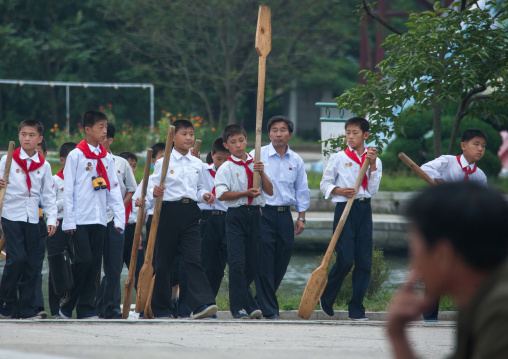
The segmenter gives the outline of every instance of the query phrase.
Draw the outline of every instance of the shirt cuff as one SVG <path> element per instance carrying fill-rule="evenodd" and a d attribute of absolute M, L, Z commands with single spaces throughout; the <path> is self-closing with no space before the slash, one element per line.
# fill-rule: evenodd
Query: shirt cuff
<path fill-rule="evenodd" d="M 70 230 L 74 230 L 76 229 L 76 225 L 75 221 L 69 221 L 69 220 L 64 218 L 63 221 L 62 225 L 62 229 L 63 231 Z"/>
<path fill-rule="evenodd" d="M 119 219 L 116 217 L 115 216 L 114 223 L 115 227 L 124 230 L 125 228 L 125 215 L 123 219 Z"/>
<path fill-rule="evenodd" d="M 330 198 L 331 192 L 334 191 L 332 190 L 338 186 L 332 185 L 330 185 L 326 190 L 325 194 L 324 192 L 325 198 L 326 199 Z"/>

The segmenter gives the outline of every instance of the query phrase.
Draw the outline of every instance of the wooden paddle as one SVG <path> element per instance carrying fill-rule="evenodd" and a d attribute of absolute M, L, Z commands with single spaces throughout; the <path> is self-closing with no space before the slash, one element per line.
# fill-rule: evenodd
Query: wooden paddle
<path fill-rule="evenodd" d="M 3 209 L 3 204 L 6 192 L 7 184 L 8 184 L 9 180 L 10 171 L 12 160 L 15 143 L 11 140 L 9 144 L 8 150 L 5 167 L 3 177 L 3 179 L 6 185 L 6 187 L 0 189 L 0 217 Z"/>
<path fill-rule="evenodd" d="M 148 297 L 145 308 L 144 313 L 143 319 L 151 319 L 154 317 L 151 306 L 151 301 L 153 293 L 154 283 L 156 275 L 154 275 L 152 279 L 149 291 Z"/>
<path fill-rule="evenodd" d="M 298 311 L 297 315 L 301 318 L 305 319 L 309 319 L 323 292 L 327 283 L 328 279 L 327 269 L 338 240 L 346 221 L 354 200 L 356 199 L 355 197 L 349 198 L 332 237 L 331 241 L 320 265 L 311 275 L 306 285 Z M 369 160 L 365 159 L 354 185 L 355 192 L 357 192 L 369 167 Z"/>
<path fill-rule="evenodd" d="M 196 140 L 195 143 L 193 150 L 193 155 L 199 159 L 200 159 L 199 153 L 202 142 L 201 140 Z"/>
<path fill-rule="evenodd" d="M 156 197 L 156 202 L 154 210 L 150 232 L 145 256 L 145 260 L 138 277 L 138 285 L 135 311 L 139 313 L 145 309 L 153 276 L 154 270 L 152 263 L 159 220 L 163 197 Z M 175 126 L 169 126 L 162 167 L 159 186 L 164 187 L 167 174 L 175 131 Z"/>
<path fill-rule="evenodd" d="M 417 165 L 407 156 L 402 152 L 398 154 L 398 157 L 421 178 L 429 184 L 432 185 L 436 185 L 437 183 L 426 173 Z"/>
<path fill-rule="evenodd" d="M 264 6 L 260 6 L 259 9 L 257 27 L 256 31 L 255 46 L 257 52 L 259 56 L 258 77 L 257 107 L 256 116 L 256 128 L 255 151 L 255 162 L 260 161 L 260 154 L 262 130 L 263 109 L 264 103 L 265 80 L 266 70 L 266 58 L 271 50 L 271 12 L 270 7 Z M 260 176 L 259 171 L 254 171 L 253 178 L 253 188 L 259 188 Z"/>
<path fill-rule="evenodd" d="M 141 194 L 140 198 L 142 203 L 138 210 L 136 225 L 135 229 L 130 262 L 128 275 L 125 283 L 124 290 L 123 308 L 122 315 L 123 319 L 127 319 L 129 315 L 133 292 L 134 288 L 136 267 L 140 241 L 144 222 L 145 212 L 144 214 L 145 203 L 145 199 L 151 165 L 151 161 L 153 150 L 151 148 L 147 149 Z"/>
<path fill-rule="evenodd" d="M 5 167 L 3 177 L 4 183 L 5 181 L 6 187 L 4 188 L 0 189 L 0 216 L 1 218 L 6 191 L 9 180 L 10 171 L 15 143 L 10 140 L 8 150 Z M 6 243 L 4 233 L 0 240 L 0 257 L 6 260 L 6 255 L 4 251 L 2 251 Z"/>

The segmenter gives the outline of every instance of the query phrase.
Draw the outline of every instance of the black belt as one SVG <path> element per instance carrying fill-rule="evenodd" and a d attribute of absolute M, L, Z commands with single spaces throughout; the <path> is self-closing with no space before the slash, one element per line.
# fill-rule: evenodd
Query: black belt
<path fill-rule="evenodd" d="M 283 212 L 290 211 L 290 206 L 279 206 L 265 205 L 264 209 L 265 208 L 266 208 L 274 210 L 278 212 Z"/>
<path fill-rule="evenodd" d="M 196 204 L 197 202 L 191 199 L 187 198 L 183 198 L 181 199 L 176 201 L 172 201 L 176 203 L 189 204 Z"/>
<path fill-rule="evenodd" d="M 353 201 L 355 202 L 371 202 L 371 198 L 367 198 L 363 197 L 362 198 L 358 198 Z"/>
<path fill-rule="evenodd" d="M 213 216 L 217 216 L 226 215 L 226 212 L 221 210 L 203 210 L 202 214 L 209 214 Z"/>

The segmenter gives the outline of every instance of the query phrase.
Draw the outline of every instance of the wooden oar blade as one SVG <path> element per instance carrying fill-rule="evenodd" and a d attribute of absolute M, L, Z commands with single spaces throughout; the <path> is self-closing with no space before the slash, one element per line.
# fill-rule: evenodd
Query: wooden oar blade
<path fill-rule="evenodd" d="M 130 308 L 130 301 L 132 298 L 134 287 L 134 283 L 131 278 L 132 277 L 128 276 L 125 283 L 124 290 L 124 298 L 122 312 L 122 318 L 126 320 L 129 316 Z"/>
<path fill-rule="evenodd" d="M 138 289 L 137 294 L 135 311 L 138 313 L 144 311 L 149 294 L 151 284 L 154 271 L 152 264 L 148 265 L 147 266 L 145 262 L 139 274 L 138 279 Z M 141 286 L 141 283 L 146 283 L 146 285 Z"/>
<path fill-rule="evenodd" d="M 271 49 L 271 12 L 270 7 L 266 6 L 260 6 L 259 8 L 257 28 L 256 30 L 255 47 L 259 56 L 265 57 L 270 53 Z"/>
<path fill-rule="evenodd" d="M 326 267 L 320 266 L 312 273 L 309 279 L 305 288 L 297 314 L 299 318 L 305 319 L 309 319 L 313 312 L 324 290 L 328 280 L 327 270 Z"/>

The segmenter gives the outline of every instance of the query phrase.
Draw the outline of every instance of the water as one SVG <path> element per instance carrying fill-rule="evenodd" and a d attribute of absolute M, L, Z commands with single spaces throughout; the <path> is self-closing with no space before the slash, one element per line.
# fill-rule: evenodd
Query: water
<path fill-rule="evenodd" d="M 280 286 L 279 293 L 287 295 L 302 295 L 310 274 L 319 266 L 318 258 L 320 253 L 304 253 L 298 252 L 293 254 L 285 276 Z M 385 259 L 389 262 L 390 270 L 389 277 L 385 285 L 387 288 L 395 290 L 404 280 L 409 258 L 401 255 L 396 255 L 386 254 Z M 48 266 L 47 259 L 44 263 L 42 272 L 43 276 L 43 292 L 47 311 L 48 309 L 48 282 Z M 121 280 L 122 298 L 123 301 L 123 288 L 129 271 L 124 267 Z M 0 258 L 0 272 L 3 272 L 4 260 Z M 135 299 L 135 294 L 132 298 Z"/>

